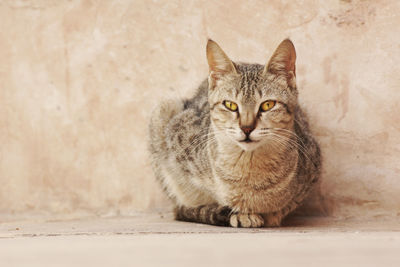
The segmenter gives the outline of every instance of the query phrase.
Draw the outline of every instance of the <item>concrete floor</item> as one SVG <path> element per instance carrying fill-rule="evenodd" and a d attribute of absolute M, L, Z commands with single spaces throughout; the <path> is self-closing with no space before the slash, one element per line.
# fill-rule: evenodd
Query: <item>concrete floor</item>
<path fill-rule="evenodd" d="M 151 214 L 142 214 L 137 216 L 117 218 L 93 218 L 65 221 L 25 221 L 0 223 L 0 266 L 205 266 L 272 266 L 392 266 L 400 266 L 400 224 L 398 220 L 384 219 L 369 221 L 341 220 L 330 218 L 299 218 L 290 220 L 285 227 L 270 229 L 235 229 L 172 221 L 171 215 Z"/>

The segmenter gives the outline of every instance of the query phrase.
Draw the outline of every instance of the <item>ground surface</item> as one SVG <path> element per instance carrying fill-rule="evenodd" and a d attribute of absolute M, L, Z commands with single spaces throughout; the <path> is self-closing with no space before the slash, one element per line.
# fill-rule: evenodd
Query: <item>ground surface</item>
<path fill-rule="evenodd" d="M 293 219 L 285 227 L 270 229 L 234 229 L 173 221 L 170 215 L 150 214 L 142 214 L 137 216 L 118 218 L 90 218 L 82 220 L 36 222 L 28 221 L 0 223 L 0 266 L 205 266 L 289 266 L 400 266 L 400 221 L 384 219 L 372 221 L 354 221 L 325 218 Z"/>

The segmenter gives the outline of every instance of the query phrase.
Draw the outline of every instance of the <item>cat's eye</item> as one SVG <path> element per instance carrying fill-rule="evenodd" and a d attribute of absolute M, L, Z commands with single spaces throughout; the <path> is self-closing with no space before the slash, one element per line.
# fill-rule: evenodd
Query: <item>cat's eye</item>
<path fill-rule="evenodd" d="M 264 112 L 269 110 L 273 108 L 275 106 L 276 102 L 277 101 L 270 100 L 266 100 L 268 101 L 263 102 L 260 107 L 260 111 Z"/>
<path fill-rule="evenodd" d="M 231 111 L 235 112 L 236 111 L 238 110 L 238 105 L 235 103 L 230 101 L 224 100 L 226 101 L 223 101 L 224 106 Z"/>

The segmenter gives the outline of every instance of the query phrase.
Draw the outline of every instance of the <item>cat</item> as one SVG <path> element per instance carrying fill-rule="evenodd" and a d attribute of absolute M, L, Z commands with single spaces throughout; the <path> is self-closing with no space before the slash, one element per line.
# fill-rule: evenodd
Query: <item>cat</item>
<path fill-rule="evenodd" d="M 321 168 L 321 155 L 319 146 L 310 131 L 306 116 L 298 104 L 295 69 L 296 53 L 293 43 L 288 39 L 282 41 L 266 65 L 241 63 L 232 62 L 217 43 L 209 38 L 206 49 L 209 73 L 208 79 L 202 82 L 193 98 L 168 100 L 160 104 L 152 114 L 149 129 L 150 137 L 149 148 L 155 175 L 175 205 L 175 216 L 177 220 L 223 226 L 242 227 L 279 227 L 283 219 L 300 205 L 320 176 Z"/>

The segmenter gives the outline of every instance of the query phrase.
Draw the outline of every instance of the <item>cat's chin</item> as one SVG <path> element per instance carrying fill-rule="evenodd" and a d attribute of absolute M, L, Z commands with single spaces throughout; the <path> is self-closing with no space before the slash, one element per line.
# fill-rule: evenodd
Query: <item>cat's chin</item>
<path fill-rule="evenodd" d="M 242 150 L 247 151 L 253 151 L 260 147 L 261 142 L 257 141 L 246 142 L 240 141 L 236 143 Z"/>

